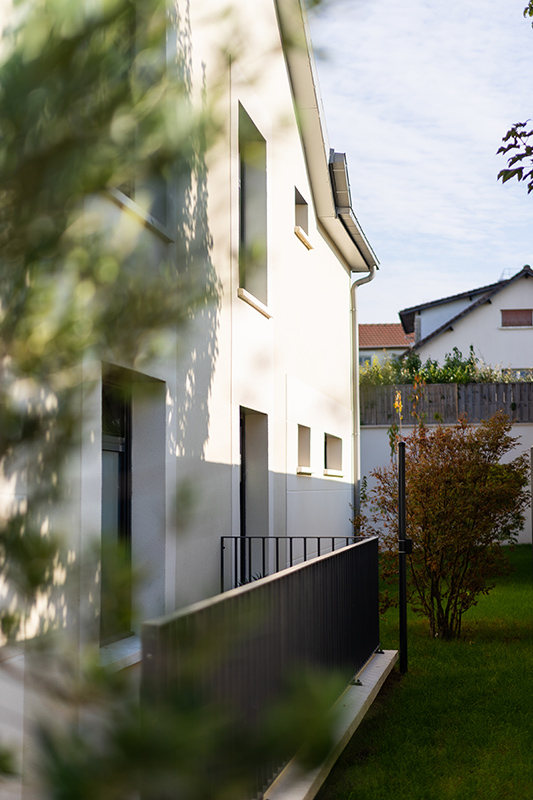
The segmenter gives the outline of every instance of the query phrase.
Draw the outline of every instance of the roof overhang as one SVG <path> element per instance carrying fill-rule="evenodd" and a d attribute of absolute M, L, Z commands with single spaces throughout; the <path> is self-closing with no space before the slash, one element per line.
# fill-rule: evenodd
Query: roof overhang
<path fill-rule="evenodd" d="M 314 206 L 319 224 L 340 255 L 348 271 L 365 272 L 379 266 L 379 262 L 364 234 L 352 210 L 345 154 L 335 153 L 330 169 L 330 152 L 324 120 L 324 114 L 306 12 L 302 0 L 275 0 L 283 45 L 309 177 Z"/>

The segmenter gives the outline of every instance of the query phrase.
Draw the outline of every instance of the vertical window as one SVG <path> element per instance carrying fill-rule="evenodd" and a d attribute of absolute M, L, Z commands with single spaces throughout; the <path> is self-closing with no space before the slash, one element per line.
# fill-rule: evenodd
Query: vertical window
<path fill-rule="evenodd" d="M 338 473 L 342 472 L 342 439 L 340 438 L 326 433 L 324 443 L 324 468 L 326 473 Z"/>
<path fill-rule="evenodd" d="M 142 92 L 148 92 L 150 87 L 161 83 L 166 73 L 166 23 L 164 18 L 153 18 L 149 24 L 139 16 L 133 1 L 126 8 L 120 25 L 116 30 L 114 40 L 119 69 L 116 75 L 126 84 L 130 83 L 132 71 L 135 70 L 135 80 L 140 86 Z M 146 211 L 164 225 L 167 224 L 168 187 L 165 167 L 158 167 L 154 158 L 147 174 L 139 174 L 141 143 L 153 137 L 155 127 L 158 123 L 156 112 L 152 111 L 141 118 L 135 131 L 128 136 L 123 149 L 127 177 L 118 189 L 131 199 L 145 207 Z M 137 54 L 142 54 L 141 67 L 136 60 Z"/>
<path fill-rule="evenodd" d="M 115 376 L 105 376 L 102 383 L 102 538 L 100 638 L 102 645 L 131 634 L 131 387 Z"/>
<path fill-rule="evenodd" d="M 295 226 L 302 229 L 308 235 L 308 205 L 296 187 L 295 190 Z"/>
<path fill-rule="evenodd" d="M 505 310 L 501 309 L 502 327 L 533 327 L 533 309 L 513 309 Z"/>
<path fill-rule="evenodd" d="M 267 185 L 266 162 L 266 141 L 242 106 L 239 104 L 239 148 L 240 182 L 239 281 L 240 287 L 252 294 L 263 304 L 267 305 Z"/>
<path fill-rule="evenodd" d="M 311 474 L 311 431 L 309 427 L 302 425 L 298 425 L 298 463 L 297 472 L 301 474 Z"/>

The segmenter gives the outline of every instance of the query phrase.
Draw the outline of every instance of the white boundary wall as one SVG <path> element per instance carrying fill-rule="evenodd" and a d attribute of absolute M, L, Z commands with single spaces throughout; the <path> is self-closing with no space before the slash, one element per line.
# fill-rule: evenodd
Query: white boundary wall
<path fill-rule="evenodd" d="M 370 476 L 371 471 L 378 468 L 387 466 L 390 462 L 390 450 L 388 432 L 388 426 L 362 426 L 361 431 L 361 476 L 367 476 L 369 491 L 375 483 Z M 533 443 L 533 424 L 520 423 L 513 425 L 511 435 L 521 440 L 506 460 L 510 460 L 524 452 L 529 453 Z M 524 528 L 519 535 L 518 543 L 532 543 L 532 515 L 531 506 L 526 512 Z M 404 436 L 409 435 L 414 428 L 404 424 L 403 429 Z"/>

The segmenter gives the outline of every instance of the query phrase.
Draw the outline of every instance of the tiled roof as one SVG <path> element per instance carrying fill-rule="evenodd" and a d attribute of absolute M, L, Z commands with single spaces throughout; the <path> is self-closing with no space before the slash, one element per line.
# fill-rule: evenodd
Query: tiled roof
<path fill-rule="evenodd" d="M 402 327 L 401 323 L 378 323 L 374 324 L 359 324 L 359 346 L 365 348 L 408 347 L 414 342 L 414 334 L 405 334 Z"/>

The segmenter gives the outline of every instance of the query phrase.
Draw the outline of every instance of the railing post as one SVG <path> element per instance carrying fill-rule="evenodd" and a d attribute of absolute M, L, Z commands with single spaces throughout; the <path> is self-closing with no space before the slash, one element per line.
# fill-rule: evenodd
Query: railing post
<path fill-rule="evenodd" d="M 407 620 L 407 567 L 406 558 L 411 546 L 411 541 L 406 539 L 405 490 L 405 442 L 399 442 L 398 447 L 398 501 L 399 559 L 399 642 L 400 646 L 399 667 L 402 674 L 408 671 Z"/>
<path fill-rule="evenodd" d="M 221 593 L 225 592 L 224 591 L 224 561 L 225 541 L 225 537 L 221 537 L 221 548 L 220 571 L 220 577 L 221 581 L 220 588 Z"/>
<path fill-rule="evenodd" d="M 530 487 L 531 491 L 530 498 L 531 525 L 532 541 L 533 545 L 533 446 L 530 449 Z"/>

